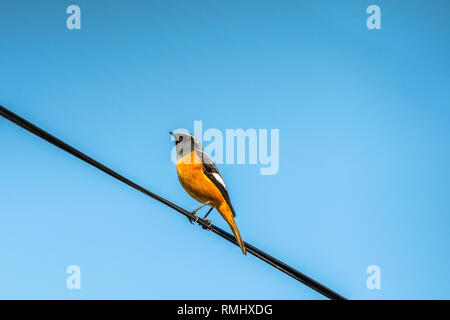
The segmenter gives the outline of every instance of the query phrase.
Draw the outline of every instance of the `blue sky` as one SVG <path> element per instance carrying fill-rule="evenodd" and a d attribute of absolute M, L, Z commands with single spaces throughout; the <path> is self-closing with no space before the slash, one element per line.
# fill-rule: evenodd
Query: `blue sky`
<path fill-rule="evenodd" d="M 123 174 L 181 206 L 194 209 L 197 205 L 179 185 L 174 164 L 170 160 L 172 145 L 167 131 L 179 128 L 193 129 L 194 120 L 202 120 L 204 129 L 266 128 L 280 130 L 280 169 L 275 176 L 261 176 L 256 165 L 223 165 L 219 167 L 227 184 L 243 238 L 351 299 L 449 299 L 450 284 L 445 273 L 450 268 L 449 245 L 450 133 L 450 33 L 448 1 L 225 1 L 89 1 L 47 1 L 2 2 L 0 13 L 0 103 Z M 243 257 L 238 248 L 188 223 L 182 216 L 0 118 L 0 255 L 0 298 L 63 299 L 322 299 L 319 295 L 251 256 Z M 81 7 L 82 30 L 66 29 L 66 8 L 73 3 Z M 366 267 L 376 264 L 381 268 L 381 290 L 366 289 Z M 66 269 L 70 264 L 81 267 L 81 290 L 66 289 Z M 372 4 L 380 5 L 382 30 L 368 30 L 366 8 Z M 211 215 L 216 225 L 227 228 L 216 212 Z"/>

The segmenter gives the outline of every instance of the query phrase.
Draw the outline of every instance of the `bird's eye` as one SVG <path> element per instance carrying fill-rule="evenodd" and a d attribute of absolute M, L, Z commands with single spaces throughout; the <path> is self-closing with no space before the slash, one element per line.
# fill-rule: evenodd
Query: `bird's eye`
<path fill-rule="evenodd" d="M 184 141 L 183 140 L 183 136 L 180 136 L 178 142 Z"/>

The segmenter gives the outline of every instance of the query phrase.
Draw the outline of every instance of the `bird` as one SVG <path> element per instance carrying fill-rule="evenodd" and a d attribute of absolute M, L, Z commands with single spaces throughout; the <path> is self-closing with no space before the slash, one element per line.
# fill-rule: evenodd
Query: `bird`
<path fill-rule="evenodd" d="M 205 219 L 211 211 L 215 208 L 229 225 L 243 254 L 246 255 L 246 248 L 234 219 L 236 215 L 230 200 L 227 188 L 221 175 L 215 164 L 204 151 L 199 140 L 193 135 L 189 133 L 177 133 L 169 132 L 173 137 L 175 141 L 177 158 L 176 167 L 179 181 L 187 193 L 194 199 L 203 205 L 191 212 L 196 217 L 196 221 L 198 221 L 197 211 L 206 206 L 211 207 L 203 219 Z M 192 224 L 191 219 L 188 218 Z"/>

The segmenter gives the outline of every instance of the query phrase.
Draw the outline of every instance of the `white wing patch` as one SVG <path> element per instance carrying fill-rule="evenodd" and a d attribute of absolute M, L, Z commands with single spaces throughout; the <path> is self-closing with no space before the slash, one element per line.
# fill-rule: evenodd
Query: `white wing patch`
<path fill-rule="evenodd" d="M 223 180 L 221 176 L 219 175 L 221 174 L 215 173 L 212 174 L 217 181 L 218 182 L 223 186 L 226 191 L 227 189 Z"/>

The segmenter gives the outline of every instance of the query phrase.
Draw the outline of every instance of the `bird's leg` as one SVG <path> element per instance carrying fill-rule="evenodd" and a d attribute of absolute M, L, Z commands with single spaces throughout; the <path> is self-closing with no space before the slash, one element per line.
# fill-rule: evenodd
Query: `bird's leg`
<path fill-rule="evenodd" d="M 211 203 L 209 202 L 211 201 L 208 201 L 206 202 L 199 207 L 193 211 L 191 213 L 195 215 L 198 210 L 199 210 L 205 206 Z"/>
<path fill-rule="evenodd" d="M 214 208 L 215 207 L 211 207 L 210 209 L 203 218 L 203 219 L 207 219 L 206 218 L 209 214 Z"/>
<path fill-rule="evenodd" d="M 208 230 L 210 230 L 211 224 L 212 226 L 212 222 L 211 220 L 207 220 L 206 219 L 209 214 L 214 208 L 215 207 L 211 207 L 204 217 L 203 216 L 203 220 L 206 220 L 207 221 L 208 225 L 209 226 L 205 227 L 202 224 L 202 228 Z"/>
<path fill-rule="evenodd" d="M 202 209 L 202 208 L 210 203 L 210 201 L 208 201 L 206 202 L 196 209 L 191 212 L 195 217 L 195 221 L 196 223 L 199 219 L 198 215 L 195 213 L 199 210 Z M 193 219 L 192 219 L 188 217 L 188 219 L 191 224 L 193 223 Z"/>

